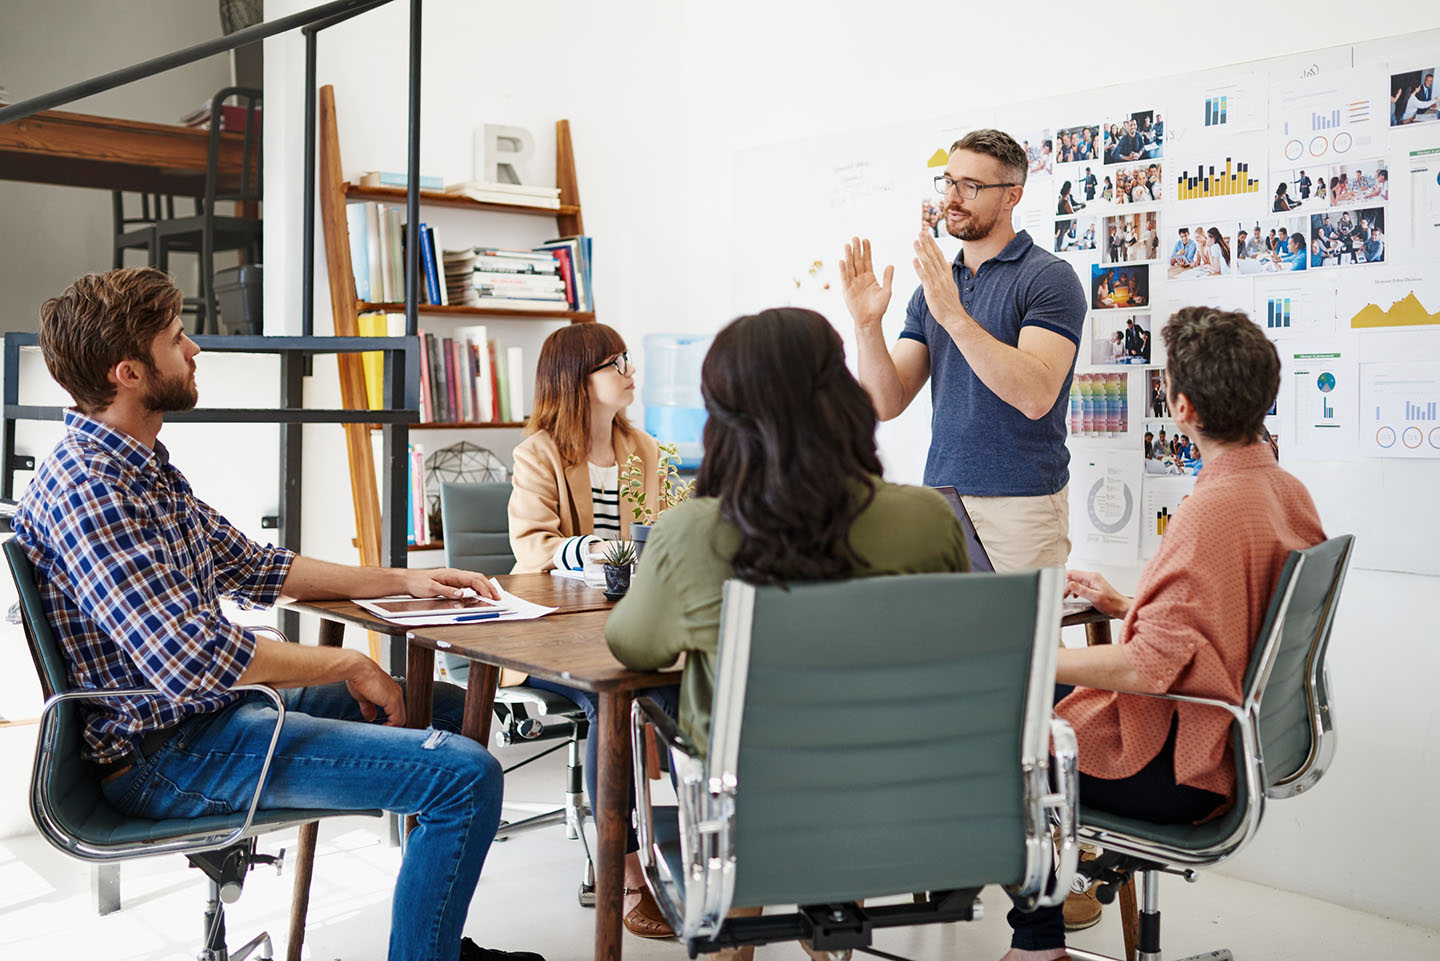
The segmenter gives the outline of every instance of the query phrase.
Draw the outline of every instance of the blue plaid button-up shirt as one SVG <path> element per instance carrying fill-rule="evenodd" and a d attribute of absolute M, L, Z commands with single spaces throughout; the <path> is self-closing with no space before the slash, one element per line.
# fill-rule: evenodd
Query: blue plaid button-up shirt
<path fill-rule="evenodd" d="M 219 601 L 224 596 L 247 608 L 274 604 L 294 556 L 292 552 L 255 543 L 197 497 L 160 442 L 152 451 L 125 434 L 72 409 L 66 412 L 67 435 L 46 459 L 23 496 L 12 526 L 32 564 L 49 622 L 66 655 L 68 677 L 73 687 L 101 689 L 152 687 L 159 693 L 151 698 L 87 702 L 85 736 L 88 758 L 102 762 L 122 759 L 144 734 L 226 706 L 239 696 L 230 691 L 253 657 L 255 638 L 223 616 Z"/>

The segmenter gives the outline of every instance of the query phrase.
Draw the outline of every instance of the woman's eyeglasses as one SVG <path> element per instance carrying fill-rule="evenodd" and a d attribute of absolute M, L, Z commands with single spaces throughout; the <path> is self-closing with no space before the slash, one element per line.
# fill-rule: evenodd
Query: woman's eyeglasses
<path fill-rule="evenodd" d="M 592 369 L 590 373 L 597 373 L 608 367 L 613 366 L 618 374 L 625 376 L 630 372 L 631 366 L 628 351 L 625 351 L 610 360 L 603 363 Z"/>

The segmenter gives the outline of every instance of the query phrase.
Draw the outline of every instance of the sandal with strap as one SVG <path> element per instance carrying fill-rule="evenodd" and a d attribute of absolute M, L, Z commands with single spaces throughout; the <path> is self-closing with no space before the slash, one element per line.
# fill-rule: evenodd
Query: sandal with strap
<path fill-rule="evenodd" d="M 623 917 L 623 923 L 626 929 L 637 936 L 648 938 L 668 938 L 674 936 L 674 932 L 663 917 L 648 888 L 643 886 L 638 888 L 622 888 L 622 896 L 639 895 L 639 900 Z"/>

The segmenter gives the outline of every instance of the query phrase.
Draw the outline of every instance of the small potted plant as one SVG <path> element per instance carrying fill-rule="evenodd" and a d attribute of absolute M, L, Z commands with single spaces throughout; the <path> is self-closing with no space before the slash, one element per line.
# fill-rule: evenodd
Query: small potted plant
<path fill-rule="evenodd" d="M 629 531 L 635 546 L 637 560 L 644 547 L 650 529 L 660 512 L 687 500 L 692 492 L 693 482 L 680 480 L 678 468 L 673 461 L 678 457 L 678 449 L 672 444 L 660 443 L 656 472 L 658 479 L 657 500 L 654 504 L 648 503 L 645 488 L 645 473 L 639 455 L 632 453 L 627 459 L 621 475 L 620 497 L 631 504 L 632 516 Z"/>
<path fill-rule="evenodd" d="M 628 591 L 633 567 L 637 558 L 637 552 L 634 543 L 629 541 L 609 541 L 600 556 L 600 561 L 604 571 L 606 583 L 605 592 L 606 596 L 613 600 L 622 596 Z"/>

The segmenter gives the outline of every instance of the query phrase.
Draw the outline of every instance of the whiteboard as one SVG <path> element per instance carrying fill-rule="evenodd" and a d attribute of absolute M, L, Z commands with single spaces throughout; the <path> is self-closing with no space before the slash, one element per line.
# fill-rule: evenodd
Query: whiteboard
<path fill-rule="evenodd" d="M 1121 450 L 1141 462 L 1143 432 L 1155 423 L 1146 388 L 1147 369 L 1164 368 L 1159 329 L 1174 309 L 1194 303 L 1243 310 L 1274 340 L 1282 358 L 1281 392 L 1267 426 L 1279 439 L 1281 463 L 1308 486 L 1329 534 L 1356 533 L 1355 566 L 1440 576 L 1440 420 L 1431 426 L 1440 374 L 1440 113 L 1409 91 L 1440 64 L 1440 29 L 1174 76 L 940 116 L 925 123 L 857 130 L 739 153 L 734 168 L 734 308 L 741 314 L 783 304 L 816 309 L 835 323 L 854 367 L 854 334 L 839 291 L 837 262 L 852 235 L 871 239 L 877 270 L 895 265 L 894 295 L 884 321 L 888 338 L 898 336 L 915 279 L 911 248 L 949 145 L 970 129 L 995 125 L 1028 144 L 1036 158 L 1014 224 L 1070 263 L 1088 291 L 1099 272 L 1139 272 L 1148 285 L 1148 306 L 1091 307 L 1077 358 L 1077 373 L 1114 372 L 1103 343 L 1130 313 L 1156 332 L 1150 366 L 1131 367 L 1127 417 L 1120 430 L 1088 431 L 1073 417 L 1070 467 Z M 901 417 L 881 425 L 877 437 L 888 478 L 919 484 L 929 444 L 931 409 L 927 388 Z M 1219 231 L 1231 256 L 1219 274 L 1172 269 L 1167 261 L 1180 226 Z M 1103 151 L 1111 123 L 1164 124 L 1139 160 L 1115 159 Z M 1304 268 L 1281 270 L 1264 245 L 1282 230 L 1304 235 Z M 1085 140 L 1082 127 L 1101 143 L 1089 161 L 1065 160 L 1060 144 Z M 1143 513 L 1137 519 L 1135 567 L 1155 546 Z M 1067 179 L 1083 210 L 1057 216 L 1060 187 Z M 1275 212 L 1276 191 L 1283 182 L 1290 210 Z M 959 247 L 940 227 L 938 241 L 950 257 Z M 1240 258 L 1239 231 L 1260 249 Z M 1086 166 L 1098 181 L 1090 197 L 1084 187 Z M 1379 374 L 1416 371 L 1407 383 Z M 1172 480 L 1158 479 L 1146 502 Z"/>

